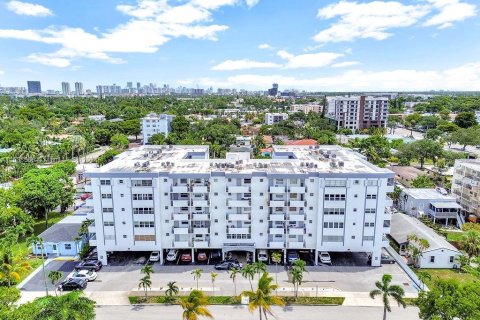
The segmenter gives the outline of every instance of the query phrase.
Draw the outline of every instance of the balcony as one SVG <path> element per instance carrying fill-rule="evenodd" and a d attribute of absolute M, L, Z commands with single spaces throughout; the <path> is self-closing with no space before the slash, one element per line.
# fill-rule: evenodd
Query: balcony
<path fill-rule="evenodd" d="M 172 200 L 172 206 L 175 207 L 188 207 L 189 205 L 189 201 L 187 200 Z"/>
<path fill-rule="evenodd" d="M 277 249 L 283 249 L 285 245 L 283 241 L 272 241 L 268 242 L 268 244 L 269 249 L 270 248 Z"/>
<path fill-rule="evenodd" d="M 248 214 L 227 214 L 227 220 L 232 221 L 249 221 L 250 219 L 250 215 Z"/>
<path fill-rule="evenodd" d="M 190 245 L 189 241 L 173 241 L 172 246 L 173 244 L 173 248 L 179 248 L 186 249 L 190 247 Z"/>
<path fill-rule="evenodd" d="M 282 228 L 278 228 L 272 227 L 271 229 L 270 227 L 268 233 L 274 235 L 279 234 L 283 235 L 284 233 L 285 232 L 283 226 Z"/>
<path fill-rule="evenodd" d="M 288 220 L 291 221 L 303 221 L 305 220 L 305 216 L 301 214 L 291 214 L 288 216 Z"/>
<path fill-rule="evenodd" d="M 173 229 L 173 233 L 176 235 L 180 235 L 189 234 L 189 228 L 187 227 L 174 227 Z"/>
<path fill-rule="evenodd" d="M 206 186 L 193 186 L 192 191 L 194 193 L 208 193 L 209 191 L 208 192 L 208 187 Z"/>
<path fill-rule="evenodd" d="M 84 190 L 87 194 L 88 193 L 92 192 L 92 187 L 91 183 L 88 183 L 84 184 Z"/>
<path fill-rule="evenodd" d="M 230 207 L 249 207 L 250 205 L 250 200 L 234 200 L 228 199 L 227 202 L 227 206 Z"/>
<path fill-rule="evenodd" d="M 198 241 L 198 240 L 193 242 L 194 248 L 208 248 L 209 246 L 209 241 Z"/>
<path fill-rule="evenodd" d="M 250 232 L 250 228 L 248 227 L 227 227 L 227 233 L 232 234 L 249 234 Z"/>
<path fill-rule="evenodd" d="M 250 186 L 228 186 L 227 188 L 227 192 L 230 193 L 250 193 L 251 191 Z"/>
<path fill-rule="evenodd" d="M 195 214 L 192 214 L 192 220 L 195 221 L 205 221 L 210 220 L 209 214 L 199 213 Z"/>
<path fill-rule="evenodd" d="M 306 187 L 295 187 L 293 186 L 289 188 L 289 192 L 292 193 L 304 194 L 306 191 Z"/>
<path fill-rule="evenodd" d="M 173 220 L 176 221 L 188 221 L 189 219 L 189 214 L 179 213 L 174 213 L 173 216 Z"/>
<path fill-rule="evenodd" d="M 200 200 L 193 200 L 192 202 L 192 206 L 195 207 L 208 207 L 209 205 L 209 201 L 207 200 L 202 200 L 198 199 Z"/>
<path fill-rule="evenodd" d="M 193 230 L 193 234 L 209 234 L 210 232 L 209 228 L 207 227 L 194 227 Z"/>
<path fill-rule="evenodd" d="M 269 207 L 284 207 L 286 206 L 286 202 L 283 200 L 272 200 L 270 201 L 269 202 Z"/>
<path fill-rule="evenodd" d="M 272 186 L 269 188 L 269 192 L 272 193 L 285 193 L 286 191 L 286 190 L 285 186 Z"/>
<path fill-rule="evenodd" d="M 268 221 L 285 221 L 285 214 L 283 213 L 279 214 L 270 214 L 268 219 L 270 220 Z"/>
<path fill-rule="evenodd" d="M 288 248 L 291 249 L 300 249 L 304 248 L 304 242 L 288 242 Z"/>
<path fill-rule="evenodd" d="M 188 188 L 185 184 L 185 186 L 173 186 L 172 189 L 172 191 L 170 192 L 175 193 L 186 193 L 188 192 Z"/>
<path fill-rule="evenodd" d="M 305 231 L 303 227 L 289 227 L 288 230 L 288 234 L 291 235 L 304 235 L 305 233 Z"/>
<path fill-rule="evenodd" d="M 303 201 L 293 200 L 295 201 L 290 201 L 289 204 L 290 207 L 303 208 L 305 207 L 306 203 L 307 202 Z"/>

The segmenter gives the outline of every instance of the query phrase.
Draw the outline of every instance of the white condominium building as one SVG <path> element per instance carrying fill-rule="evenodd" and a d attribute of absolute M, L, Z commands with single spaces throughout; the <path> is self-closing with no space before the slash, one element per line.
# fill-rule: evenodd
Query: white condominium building
<path fill-rule="evenodd" d="M 160 115 L 153 113 L 149 113 L 146 117 L 142 118 L 142 127 L 143 145 L 147 144 L 150 137 L 155 134 L 161 133 L 167 136 L 171 129 L 171 123 L 174 117 L 173 115 L 161 114 Z"/>
<path fill-rule="evenodd" d="M 452 192 L 456 198 L 461 207 L 463 212 L 467 214 L 474 214 L 480 219 L 480 160 L 455 160 L 454 171 L 452 186 Z"/>
<path fill-rule="evenodd" d="M 276 124 L 276 123 L 287 120 L 288 118 L 288 114 L 286 113 L 266 113 L 265 116 L 265 124 L 268 125 Z"/>
<path fill-rule="evenodd" d="M 372 265 L 380 266 L 381 248 L 389 244 L 384 234 L 389 234 L 391 215 L 385 208 L 393 204 L 386 194 L 393 191 L 394 175 L 391 171 L 374 166 L 357 153 L 337 146 L 273 146 L 272 159 L 250 159 L 248 154 L 229 154 L 226 159 L 209 159 L 209 146 L 144 146 L 125 151 L 108 164 L 85 173 L 92 183 L 85 190 L 94 196 L 87 201 L 95 208 L 89 217 L 95 220 L 88 230 L 93 234 L 90 244 L 97 247 L 99 259 L 107 264 L 107 252 L 146 251 L 161 251 L 161 262 L 168 249 L 189 250 L 195 260 L 197 250 L 221 250 L 225 256 L 230 251 L 252 252 L 255 258 L 257 250 L 281 251 L 285 258 L 290 250 L 309 251 L 318 262 L 318 253 L 322 251 L 343 252 L 367 252 L 372 255 Z"/>
<path fill-rule="evenodd" d="M 335 120 L 337 129 L 347 128 L 345 129 L 360 130 L 372 127 L 386 127 L 388 115 L 388 110 L 389 102 L 387 97 L 375 96 L 355 96 L 353 97 L 330 97 L 327 99 L 329 107 L 327 115 L 331 119 Z"/>

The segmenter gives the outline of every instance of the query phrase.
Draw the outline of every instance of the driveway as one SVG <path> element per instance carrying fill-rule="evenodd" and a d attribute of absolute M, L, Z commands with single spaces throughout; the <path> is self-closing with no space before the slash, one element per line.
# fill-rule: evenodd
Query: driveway
<path fill-rule="evenodd" d="M 45 266 L 45 272 L 47 276 L 47 286 L 50 291 L 52 291 L 55 289 L 48 278 L 49 272 L 53 270 L 59 271 L 63 273 L 62 279 L 58 281 L 58 283 L 64 280 L 69 273 L 73 270 L 75 266 L 78 262 L 70 261 L 59 261 L 53 260 Z M 23 291 L 44 291 L 45 289 L 44 279 L 43 275 L 43 271 L 41 269 L 20 289 Z"/>

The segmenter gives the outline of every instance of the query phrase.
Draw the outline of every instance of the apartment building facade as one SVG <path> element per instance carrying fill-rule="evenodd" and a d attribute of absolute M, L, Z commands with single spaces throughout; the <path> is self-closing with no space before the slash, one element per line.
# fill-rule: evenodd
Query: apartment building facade
<path fill-rule="evenodd" d="M 306 114 L 308 114 L 310 112 L 318 113 L 321 112 L 322 108 L 320 105 L 316 104 L 295 104 L 291 106 L 291 111 L 294 112 L 303 112 Z"/>
<path fill-rule="evenodd" d="M 389 102 L 387 97 L 375 96 L 355 96 L 353 97 L 330 97 L 327 99 L 329 107 L 327 115 L 330 118 L 335 121 L 337 129 L 342 129 L 361 130 L 373 127 L 386 127 L 388 116 L 388 112 Z"/>
<path fill-rule="evenodd" d="M 284 121 L 288 119 L 288 114 L 286 113 L 266 113 L 265 116 L 265 124 L 267 125 L 271 125 Z"/>
<path fill-rule="evenodd" d="M 455 197 L 462 208 L 462 212 L 465 214 L 473 214 L 478 218 L 480 218 L 480 160 L 465 160 L 455 160 L 454 171 L 452 186 L 452 192 Z"/>
<path fill-rule="evenodd" d="M 285 258 L 288 250 L 305 250 L 314 254 L 316 263 L 320 251 L 342 251 L 367 252 L 372 255 L 372 265 L 380 266 L 381 247 L 388 245 L 385 235 L 390 231 L 390 211 L 385 208 L 393 204 L 386 194 L 393 191 L 394 175 L 391 171 L 374 166 L 355 153 L 337 146 L 273 146 L 272 159 L 252 159 L 242 156 L 223 159 L 209 159 L 208 146 L 144 146 L 121 153 L 112 163 L 85 173 L 91 180 L 91 184 L 86 186 L 86 190 L 94 195 L 88 202 L 94 209 L 90 216 L 95 222 L 88 228 L 92 236 L 90 244 L 97 247 L 99 259 L 107 263 L 107 251 L 161 251 L 161 262 L 168 249 L 191 250 L 193 259 L 197 250 L 220 250 L 225 254 L 230 251 L 252 252 L 255 258 L 257 250 L 280 250 Z"/>
<path fill-rule="evenodd" d="M 149 113 L 146 117 L 142 118 L 142 129 L 143 145 L 147 144 L 150 137 L 155 134 L 161 133 L 167 136 L 170 131 L 171 133 L 171 123 L 174 117 L 173 115 L 161 114 Z"/>

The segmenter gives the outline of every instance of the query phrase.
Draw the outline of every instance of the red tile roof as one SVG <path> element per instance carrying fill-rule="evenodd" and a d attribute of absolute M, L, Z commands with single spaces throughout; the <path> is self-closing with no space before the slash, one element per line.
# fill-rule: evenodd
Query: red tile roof
<path fill-rule="evenodd" d="M 303 139 L 301 140 L 290 140 L 284 141 L 285 145 L 317 145 L 317 141 L 312 139 Z"/>

